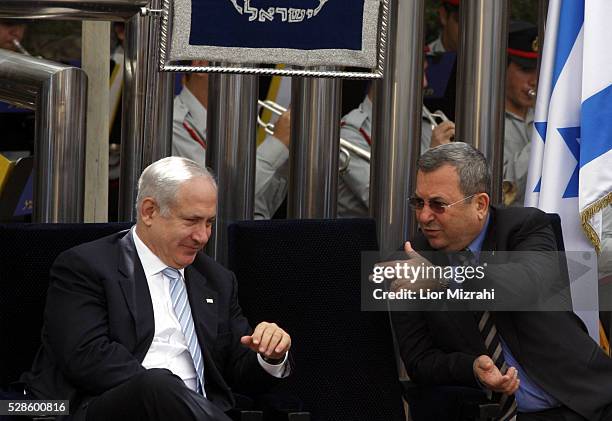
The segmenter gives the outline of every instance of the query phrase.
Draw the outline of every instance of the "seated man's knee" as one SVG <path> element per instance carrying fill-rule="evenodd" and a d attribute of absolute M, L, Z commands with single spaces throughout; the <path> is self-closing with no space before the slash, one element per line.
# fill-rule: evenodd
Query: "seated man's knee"
<path fill-rule="evenodd" d="M 186 387 L 183 381 L 169 370 L 157 368 L 149 369 L 142 373 L 138 374 L 136 379 L 134 379 L 138 384 L 139 390 L 144 393 L 155 394 L 164 393 L 180 388 Z"/>

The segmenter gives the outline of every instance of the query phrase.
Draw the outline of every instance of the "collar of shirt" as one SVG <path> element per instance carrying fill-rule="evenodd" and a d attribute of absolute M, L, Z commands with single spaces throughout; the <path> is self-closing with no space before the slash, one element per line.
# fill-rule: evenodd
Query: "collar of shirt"
<path fill-rule="evenodd" d="M 527 124 L 535 122 L 534 121 L 534 110 L 533 108 L 529 108 L 526 115 L 525 119 L 524 119 L 517 115 L 507 110 L 505 110 L 505 115 L 510 118 L 514 119 Z"/>
<path fill-rule="evenodd" d="M 428 44 L 429 50 L 428 54 L 431 55 L 443 53 L 447 52 L 446 51 L 441 39 L 441 35 L 439 35 L 435 40 Z"/>
<path fill-rule="evenodd" d="M 140 260 L 147 279 L 154 275 L 159 273 L 168 266 L 156 256 L 138 236 L 136 232 L 136 228 L 134 225 L 131 230 L 138 256 Z M 184 279 L 184 267 L 178 270 Z"/>
<path fill-rule="evenodd" d="M 187 108 L 193 119 L 193 123 L 196 124 L 197 129 L 202 133 L 204 133 L 206 129 L 207 110 L 185 85 L 179 95 L 180 99 Z"/>
<path fill-rule="evenodd" d="M 366 95 L 365 98 L 360 105 L 361 110 L 368 116 L 372 116 L 372 103 L 368 95 Z"/>
<path fill-rule="evenodd" d="M 490 220 L 490 214 L 487 214 L 487 218 L 484 225 L 482 229 L 478 235 L 467 248 L 478 258 L 484 241 L 489 224 Z"/>

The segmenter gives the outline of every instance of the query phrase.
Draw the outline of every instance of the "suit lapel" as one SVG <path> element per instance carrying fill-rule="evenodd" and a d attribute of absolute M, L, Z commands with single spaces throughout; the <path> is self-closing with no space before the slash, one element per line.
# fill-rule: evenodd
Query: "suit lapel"
<path fill-rule="evenodd" d="M 192 266 L 185 267 L 185 280 L 196 331 L 202 347 L 208 349 L 215 343 L 217 335 L 218 309 L 218 294 L 207 286 L 207 280 L 201 273 Z"/>
<path fill-rule="evenodd" d="M 521 354 L 516 327 L 512 321 L 512 317 L 508 317 L 508 313 L 504 312 L 498 312 L 492 311 L 491 316 L 500 335 L 508 346 L 510 347 L 515 358 L 520 359 Z M 495 257 L 495 251 L 499 250 L 497 234 L 497 227 L 499 223 L 497 216 L 497 208 L 493 206 L 490 209 L 490 216 L 489 227 L 482 246 L 482 250 L 489 253 L 485 253 L 485 257 L 480 263 L 488 262 L 494 264 L 498 262 L 499 256 Z"/>
<path fill-rule="evenodd" d="M 457 331 L 461 332 L 461 337 L 466 345 L 471 348 L 475 348 L 472 350 L 480 355 L 486 354 L 486 350 L 483 337 L 478 329 L 476 321 L 474 318 L 474 313 L 470 311 L 460 311 L 456 312 L 446 312 L 448 326 L 454 326 Z"/>
<path fill-rule="evenodd" d="M 218 293 L 207 286 L 207 279 L 197 270 L 192 266 L 185 267 L 185 278 L 188 295 L 195 327 L 204 361 L 205 377 L 205 381 L 207 393 L 210 393 L 211 384 L 221 388 L 228 393 L 229 391 L 222 375 L 219 371 L 213 356 L 213 351 L 217 337 L 218 315 Z"/>
<path fill-rule="evenodd" d="M 134 321 L 136 342 L 137 346 L 136 351 L 140 349 L 138 345 L 144 341 L 150 344 L 154 334 L 154 317 L 152 303 L 150 293 L 145 275 L 135 247 L 131 229 L 119 242 L 119 263 L 118 267 L 119 275 L 119 283 L 128 307 Z M 148 351 L 148 346 L 145 346 L 144 352 Z M 140 357 L 145 358 L 143 353 Z"/>

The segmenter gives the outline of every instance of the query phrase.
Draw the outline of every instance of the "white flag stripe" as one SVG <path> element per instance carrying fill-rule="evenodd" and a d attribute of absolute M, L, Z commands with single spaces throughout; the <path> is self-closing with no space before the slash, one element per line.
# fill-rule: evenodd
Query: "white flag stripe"
<path fill-rule="evenodd" d="M 586 99 L 612 84 L 612 54 L 607 53 L 612 45 L 612 34 L 610 17 L 612 16 L 612 1 L 606 0 L 587 0 L 585 4 L 585 22 L 589 23 L 584 28 L 585 33 L 584 44 L 585 45 L 583 66 L 584 76 L 582 84 L 582 102 Z"/>
<path fill-rule="evenodd" d="M 538 86 L 538 91 L 534 122 L 540 122 L 547 121 L 548 117 L 548 108 L 552 91 L 552 78 L 558 29 L 561 0 L 550 0 L 547 17 L 544 44 L 545 47 L 542 53 Z M 539 192 L 534 192 L 536 186 L 539 182 L 541 177 L 544 154 L 544 143 L 537 132 L 534 125 L 532 132 L 532 140 L 530 161 L 525 196 L 525 206 L 538 207 Z"/>

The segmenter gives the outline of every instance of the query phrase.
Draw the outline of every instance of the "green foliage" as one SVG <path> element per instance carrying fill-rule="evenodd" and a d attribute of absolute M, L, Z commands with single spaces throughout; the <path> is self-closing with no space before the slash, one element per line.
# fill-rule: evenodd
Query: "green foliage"
<path fill-rule="evenodd" d="M 37 21 L 31 21 L 28 25 L 23 42 L 24 47 L 33 55 L 56 61 L 67 62 L 69 61 L 80 60 L 81 48 L 81 34 L 82 22 L 78 21 L 53 21 L 39 20 Z"/>
<path fill-rule="evenodd" d="M 520 20 L 530 22 L 537 25 L 538 17 L 538 0 L 511 0 L 510 11 L 510 18 L 513 20 Z"/>

